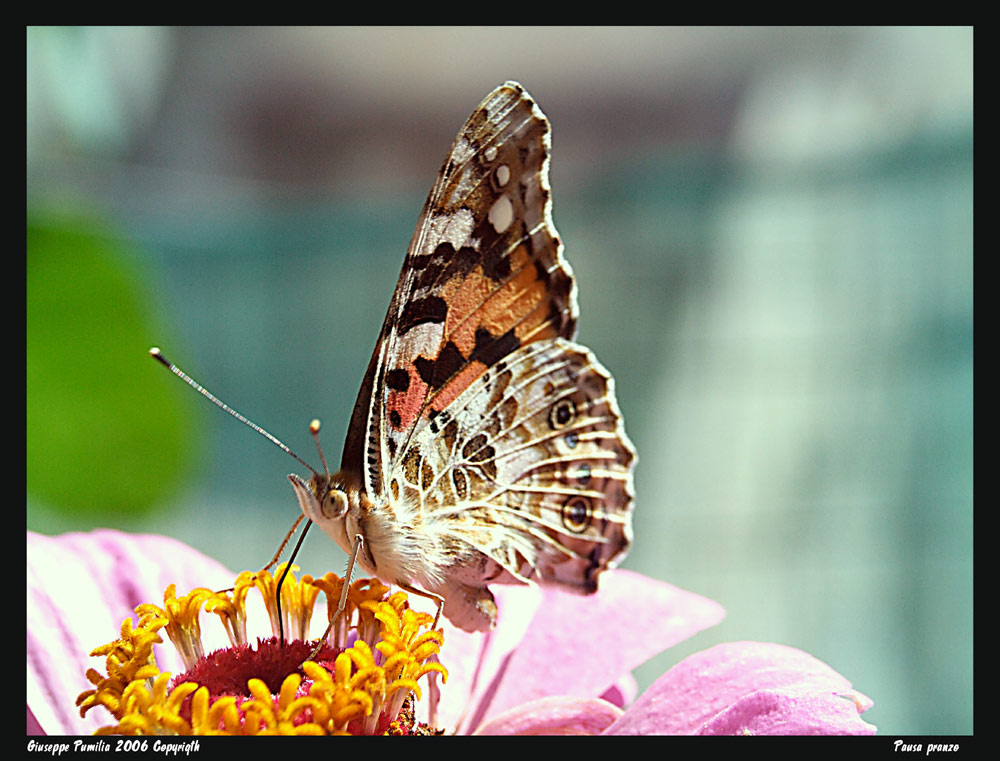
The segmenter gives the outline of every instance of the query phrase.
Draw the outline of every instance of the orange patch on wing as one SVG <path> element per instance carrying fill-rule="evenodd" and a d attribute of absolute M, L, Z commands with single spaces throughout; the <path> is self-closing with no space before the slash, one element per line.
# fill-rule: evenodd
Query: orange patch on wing
<path fill-rule="evenodd" d="M 445 340 L 452 340 L 465 357 L 470 356 L 475 346 L 475 331 L 480 323 L 474 316 L 488 298 L 494 286 L 493 282 L 482 274 L 481 268 L 477 266 L 465 279 L 452 289 L 450 283 L 446 286 L 442 295 L 448 305 L 448 311 L 444 329 Z"/>
<path fill-rule="evenodd" d="M 511 280 L 506 283 L 483 304 L 479 323 L 497 337 L 502 335 L 517 325 L 524 317 L 532 312 L 540 303 L 546 300 L 546 286 L 538 277 L 537 268 L 533 263 L 522 270 Z"/>
<path fill-rule="evenodd" d="M 515 327 L 515 335 L 522 345 L 547 338 L 553 338 L 557 336 L 557 330 L 550 317 L 550 301 L 546 299 L 538 303 L 536 307 Z"/>
<path fill-rule="evenodd" d="M 454 377 L 440 389 L 434 397 L 429 407 L 439 411 L 443 410 L 481 375 L 488 369 L 485 364 L 479 361 L 473 361 L 467 365 Z"/>
<path fill-rule="evenodd" d="M 470 356 L 475 347 L 475 335 L 478 328 L 484 328 L 495 336 L 500 336 L 516 326 L 541 303 L 547 301 L 546 287 L 539 279 L 537 264 L 532 261 L 526 246 L 520 245 L 507 257 L 513 275 L 497 289 L 497 281 L 483 274 L 482 265 L 477 265 L 464 279 L 445 284 L 440 293 L 449 306 L 444 331 L 445 338 L 454 342 L 464 356 Z"/>
<path fill-rule="evenodd" d="M 410 379 L 409 388 L 405 391 L 389 390 L 387 397 L 387 420 L 389 420 L 390 426 L 396 430 L 408 430 L 416 421 L 428 390 L 428 386 L 412 368 L 407 368 Z M 399 414 L 400 421 L 398 426 L 392 424 L 390 413 L 394 411 Z"/>

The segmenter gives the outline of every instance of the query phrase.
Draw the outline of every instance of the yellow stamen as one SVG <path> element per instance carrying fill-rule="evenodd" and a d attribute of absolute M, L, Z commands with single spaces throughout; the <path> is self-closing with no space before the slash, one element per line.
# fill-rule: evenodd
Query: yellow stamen
<path fill-rule="evenodd" d="M 78 696 L 76 703 L 80 708 L 80 715 L 85 716 L 88 711 L 98 705 L 102 705 L 117 718 L 122 718 L 122 694 L 130 684 L 154 679 L 159 673 L 153 653 L 153 645 L 163 641 L 155 632 L 164 625 L 166 621 L 151 621 L 148 626 L 133 629 L 132 619 L 123 619 L 120 631 L 121 636 L 118 640 L 91 651 L 90 656 L 105 655 L 107 675 L 103 676 L 94 669 L 88 669 L 86 677 L 98 689 L 85 691 Z"/>
<path fill-rule="evenodd" d="M 363 606 L 365 602 L 375 603 L 384 599 L 390 589 L 376 579 L 360 579 L 350 586 L 345 603 L 345 610 L 330 636 L 330 641 L 336 645 L 345 642 L 347 629 L 351 626 L 355 610 L 359 616 L 356 626 L 358 637 L 373 645 L 377 638 L 378 626 L 372 613 Z M 302 584 L 308 583 L 325 593 L 327 601 L 327 618 L 331 621 L 335 613 L 346 581 L 329 571 L 323 578 L 315 579 L 308 575 L 303 577 Z"/>
<path fill-rule="evenodd" d="M 249 697 L 241 703 L 232 694 L 213 698 L 208 687 L 189 680 L 170 688 L 170 674 L 158 671 L 152 646 L 163 642 L 157 631 L 164 629 L 187 662 L 201 657 L 200 608 L 218 615 L 234 646 L 246 643 L 245 595 L 253 587 L 272 594 L 277 582 L 267 572 L 243 573 L 237 579 L 231 595 L 199 588 L 179 598 L 173 584 L 164 593 L 164 608 L 145 603 L 135 608 L 140 624 L 124 619 L 118 639 L 91 652 L 106 659 L 106 675 L 89 668 L 87 678 L 96 687 L 78 696 L 81 715 L 98 705 L 104 706 L 118 722 L 98 731 L 103 734 L 217 734 L 343 734 L 360 730 L 371 734 L 399 715 L 400 707 L 410 694 L 421 695 L 418 680 L 427 675 L 448 673 L 436 660 L 442 641 L 441 631 L 425 631 L 432 622 L 431 616 L 410 610 L 404 594 L 398 593 L 382 600 L 389 590 L 376 580 L 357 581 L 349 590 L 350 608 L 358 611 L 357 626 L 368 625 L 374 649 L 359 635 L 352 647 L 336 655 L 330 671 L 309 660 L 301 666 L 309 682 L 305 689 L 300 673 L 286 675 L 277 696 L 272 695 L 263 680 L 251 678 L 247 685 Z M 292 622 L 288 630 L 297 638 L 303 637 L 320 590 L 328 594 L 328 610 L 334 613 L 342 581 L 330 573 L 318 581 L 305 576 L 300 584 L 290 572 L 283 586 L 283 607 Z M 277 621 L 275 605 L 269 603 L 273 623 Z"/>
<path fill-rule="evenodd" d="M 180 598 L 176 598 L 176 585 L 170 584 L 164 594 L 164 610 L 152 604 L 142 604 L 135 609 L 140 618 L 140 622 L 166 619 L 165 631 L 179 653 L 186 668 L 190 668 L 204 655 L 199 618 L 202 605 L 204 601 L 213 597 L 212 590 L 205 588 L 197 588 Z"/>
<path fill-rule="evenodd" d="M 248 687 L 254 699 L 245 702 L 241 707 L 247 716 L 243 728 L 247 734 L 281 734 L 286 735 L 309 734 L 323 734 L 323 728 L 313 722 L 303 722 L 296 724 L 296 720 L 308 709 L 315 710 L 319 703 L 315 698 L 308 696 L 297 698 L 296 694 L 301 682 L 301 675 L 291 674 L 283 680 L 276 703 L 265 683 L 257 678 L 249 680 Z"/>
<path fill-rule="evenodd" d="M 252 587 L 252 583 L 240 586 L 238 578 L 231 597 L 225 592 L 215 592 L 204 604 L 205 611 L 218 615 L 231 644 L 235 647 L 247 643 L 245 600 L 247 591 Z"/>

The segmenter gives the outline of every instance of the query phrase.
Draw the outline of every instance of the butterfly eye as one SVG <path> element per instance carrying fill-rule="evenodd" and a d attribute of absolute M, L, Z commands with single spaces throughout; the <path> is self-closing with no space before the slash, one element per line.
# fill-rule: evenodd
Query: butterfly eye
<path fill-rule="evenodd" d="M 327 492 L 322 503 L 322 512 L 324 517 L 333 519 L 342 517 L 347 512 L 347 497 L 344 491 L 334 487 Z"/>

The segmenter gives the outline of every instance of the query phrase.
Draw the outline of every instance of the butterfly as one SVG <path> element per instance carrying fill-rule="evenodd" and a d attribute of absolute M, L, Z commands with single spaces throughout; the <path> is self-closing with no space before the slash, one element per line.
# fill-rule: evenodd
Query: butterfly
<path fill-rule="evenodd" d="M 521 85 L 510 80 L 489 93 L 461 128 L 426 199 L 353 411 L 338 473 L 289 477 L 304 515 L 318 525 L 368 573 L 399 587 L 437 600 L 446 618 L 465 631 L 487 631 L 496 624 L 497 610 L 490 584 L 552 583 L 583 594 L 596 592 L 600 573 L 620 563 L 632 541 L 634 448 L 624 430 L 610 375 L 587 348 L 573 342 L 578 316 L 576 285 L 552 219 L 548 171 L 552 130 L 546 117 Z"/>

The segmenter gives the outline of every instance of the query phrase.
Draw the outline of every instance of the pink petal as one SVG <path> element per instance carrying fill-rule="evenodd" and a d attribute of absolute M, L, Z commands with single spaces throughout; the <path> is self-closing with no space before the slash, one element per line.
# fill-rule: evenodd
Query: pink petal
<path fill-rule="evenodd" d="M 744 697 L 701 727 L 698 734 L 721 735 L 874 735 L 876 728 L 861 719 L 856 705 L 850 698 L 830 693 L 803 692 L 792 690 L 760 690 Z"/>
<path fill-rule="evenodd" d="M 856 717 L 872 703 L 868 698 L 852 690 L 850 681 L 813 656 L 791 647 L 767 643 L 737 642 L 723 644 L 688 657 L 657 680 L 606 733 L 613 734 L 695 734 L 716 729 L 739 731 L 771 731 L 831 733 L 847 730 L 851 733 L 873 733 L 875 728 Z M 795 710 L 802 711 L 802 716 L 792 716 Z M 827 723 L 818 721 L 826 715 Z"/>
<path fill-rule="evenodd" d="M 497 600 L 498 620 L 496 629 L 488 634 L 464 632 L 454 627 L 446 619 L 441 622 L 444 629 L 444 643 L 441 654 L 441 661 L 449 670 L 448 682 L 442 689 L 435 725 L 456 730 L 464 723 L 472 707 L 478 704 L 482 693 L 490 694 L 495 687 L 495 675 L 502 670 L 503 664 L 523 638 L 541 602 L 541 592 L 534 586 L 498 586 L 492 589 Z M 419 606 L 419 599 L 410 601 Z"/>
<path fill-rule="evenodd" d="M 467 726 L 475 727 L 482 721 L 527 701 L 553 695 L 592 697 L 600 695 L 625 674 L 654 655 L 720 621 L 724 615 L 722 607 L 714 602 L 659 581 L 626 570 L 616 570 L 602 575 L 600 591 L 592 596 L 572 595 L 551 587 L 543 588 L 541 605 L 523 639 L 496 675 L 494 694 L 481 694 L 479 704 Z"/>
<path fill-rule="evenodd" d="M 38 722 L 31 709 L 30 706 L 27 706 L 26 715 L 26 733 L 28 736 L 37 735 L 44 735 L 45 733 Z"/>
<path fill-rule="evenodd" d="M 88 655 L 92 649 L 117 638 L 122 620 L 132 615 L 135 606 L 143 602 L 162 604 L 163 591 L 169 583 L 176 582 L 180 593 L 196 586 L 229 585 L 235 576 L 214 560 L 205 557 L 175 539 L 152 535 L 130 535 L 106 529 L 87 533 L 71 533 L 53 537 L 27 532 L 27 656 L 27 705 L 42 730 L 49 734 L 88 734 L 111 721 L 109 715 L 96 708 L 81 719 L 74 702 L 79 693 L 92 687 L 84 675 L 88 667 L 103 667 L 103 660 Z M 157 653 L 158 663 L 167 671 L 172 650 L 161 646 Z"/>
<path fill-rule="evenodd" d="M 638 685 L 634 676 L 629 672 L 621 677 L 616 684 L 609 687 L 600 697 L 618 707 L 623 708 L 634 701 L 638 693 Z"/>
<path fill-rule="evenodd" d="M 502 713 L 480 726 L 474 733 L 478 735 L 592 735 L 600 733 L 622 715 L 622 710 L 599 698 L 548 697 L 532 701 Z"/>

